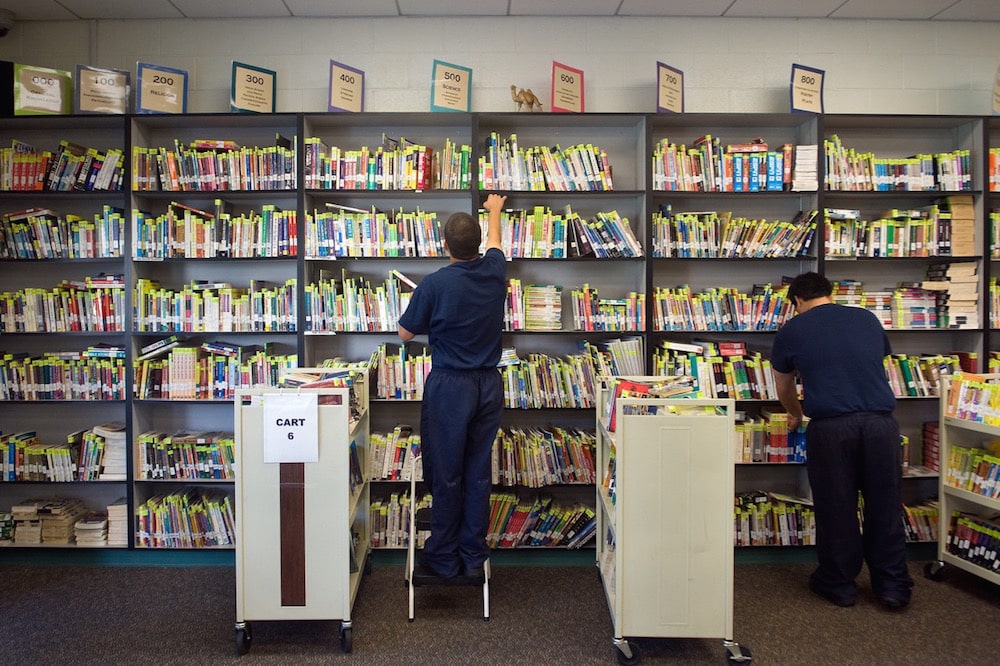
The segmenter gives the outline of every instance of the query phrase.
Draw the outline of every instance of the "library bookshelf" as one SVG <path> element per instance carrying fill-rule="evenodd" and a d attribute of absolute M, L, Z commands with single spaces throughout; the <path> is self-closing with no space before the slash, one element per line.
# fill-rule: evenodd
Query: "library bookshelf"
<path fill-rule="evenodd" d="M 20 499 L 48 495 L 78 497 L 93 511 L 124 497 L 131 521 L 125 549 L 169 550 L 197 547 L 152 538 L 136 518 L 185 496 L 232 502 L 234 480 L 225 453 L 232 446 L 234 390 L 273 386 L 283 367 L 320 365 L 331 359 L 357 363 L 400 355 L 392 309 L 355 321 L 315 307 L 326 298 L 392 288 L 397 308 L 411 289 L 399 275 L 415 283 L 448 261 L 435 247 L 413 238 L 412 253 L 395 237 L 380 246 L 378 229 L 398 234 L 405 220 L 433 240 L 434 230 L 456 211 L 477 215 L 488 191 L 505 192 L 510 219 L 563 223 L 573 215 L 591 223 L 610 213 L 627 222 L 639 250 L 614 256 L 574 256 L 570 240 L 531 236 L 534 250 L 509 248 L 508 279 L 559 295 L 542 326 L 511 317 L 503 344 L 522 362 L 504 370 L 511 382 L 565 375 L 572 397 L 528 400 L 518 391 L 503 414 L 504 432 L 568 429 L 593 433 L 593 407 L 599 374 L 658 374 L 664 342 L 712 345 L 739 341 L 756 363 L 766 359 L 776 325 L 712 326 L 664 320 L 660 296 L 684 285 L 696 295 L 725 289 L 748 298 L 769 284 L 774 297 L 783 278 L 810 269 L 878 291 L 925 279 L 932 264 L 974 263 L 979 294 L 985 293 L 994 261 L 986 261 L 989 209 L 997 205 L 984 180 L 993 119 L 961 116 L 816 116 L 805 114 L 731 114 L 291 113 L 41 117 L 8 119 L 0 131 L 0 141 L 58 153 L 61 140 L 99 152 L 122 151 L 121 189 L 21 190 L 0 182 L 0 205 L 7 242 L 11 215 L 30 207 L 109 223 L 121 215 L 120 252 L 80 258 L 3 254 L 0 287 L 16 301 L 30 289 L 57 290 L 63 277 L 83 282 L 102 273 L 121 277 L 120 330 L 23 331 L 6 315 L 0 337 L 6 365 L 54 351 L 83 352 L 93 345 L 119 346 L 125 390 L 109 399 L 52 402 L 11 395 L 4 400 L 3 433 L 36 431 L 40 441 L 61 443 L 69 433 L 110 422 L 124 422 L 129 441 L 126 479 L 64 483 L 26 480 L 0 483 L 0 512 L 9 511 Z M 972 196 L 973 245 L 960 255 L 867 256 L 828 250 L 828 209 L 851 209 L 870 222 L 890 208 L 910 210 L 939 204 L 950 195 Z M 802 155 L 805 182 L 737 191 L 700 185 L 668 190 L 661 150 L 691 149 L 707 134 L 721 156 L 730 143 L 753 153 L 763 143 Z M 958 189 L 870 191 L 826 189 L 825 184 L 832 135 L 843 145 L 886 158 L 965 151 L 970 178 Z M 704 225 L 711 215 L 804 226 L 800 215 L 815 211 L 812 238 L 756 254 L 682 254 L 663 244 L 664 233 L 686 216 Z M 961 351 L 985 360 L 997 307 L 981 306 L 979 321 L 949 328 L 891 327 L 893 351 L 914 358 Z M 737 463 L 736 493 L 760 490 L 809 497 L 802 463 Z M 383 385 L 372 373 L 371 433 L 419 424 L 419 394 Z M 497 493 L 592 506 L 592 483 L 561 479 L 531 484 L 498 478 Z M 937 420 L 937 397 L 900 393 L 897 414 L 910 445 L 910 469 L 923 465 L 921 440 L 924 423 Z M 527 167 L 546 164 L 539 151 L 559 146 L 579 160 L 606 157 L 611 185 L 580 172 L 563 182 Z M 218 457 L 203 471 L 150 472 L 150 451 L 197 450 L 201 445 Z M 155 385 L 156 370 L 191 361 L 179 348 L 192 349 L 203 373 L 211 363 L 213 382 Z M 729 395 L 749 420 L 779 406 L 768 393 Z M 407 490 L 405 482 L 373 474 L 372 503 L 397 501 Z M 934 472 L 906 481 L 906 500 L 919 502 L 937 492 Z M 347 221 L 371 225 L 340 246 L 327 233 Z M 342 151 L 337 180 L 329 157 L 334 147 Z M 425 345 L 410 342 L 405 354 L 419 359 Z M 584 301 L 598 318 L 576 319 Z M 231 549 L 224 539 L 200 547 Z M 158 356 L 153 346 L 178 343 Z"/>
<path fill-rule="evenodd" d="M 960 374 L 943 386 L 940 412 L 942 473 L 939 478 L 939 516 L 937 561 L 928 563 L 925 570 L 928 578 L 941 581 L 949 565 L 972 573 L 994 584 L 1000 583 L 1000 577 L 996 565 L 998 548 L 996 518 L 1000 505 L 1000 492 L 998 484 L 1000 461 L 995 444 L 1000 438 L 1000 428 L 996 406 L 1000 374 Z"/>

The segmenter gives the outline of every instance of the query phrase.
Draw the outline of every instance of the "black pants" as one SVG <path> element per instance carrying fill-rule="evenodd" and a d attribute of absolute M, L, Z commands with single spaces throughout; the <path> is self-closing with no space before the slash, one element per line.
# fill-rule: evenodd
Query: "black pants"
<path fill-rule="evenodd" d="M 455 576 L 464 567 L 469 568 L 481 565 L 490 555 L 485 540 L 489 526 L 493 444 L 501 422 L 503 406 L 503 384 L 497 368 L 480 370 L 460 371 L 432 369 L 425 382 L 421 415 L 421 441 L 424 479 L 432 494 L 431 534 L 425 545 L 421 559 L 441 576 Z"/>
<path fill-rule="evenodd" d="M 813 583 L 840 599 L 853 600 L 856 595 L 855 579 L 861 570 L 863 561 L 868 564 L 873 591 L 878 596 L 890 596 L 909 602 L 913 582 L 907 570 L 901 491 L 901 452 L 899 426 L 890 413 L 858 413 L 831 418 L 810 420 L 807 430 L 807 469 L 815 506 L 818 567 L 812 576 Z M 863 531 L 858 522 L 858 493 L 863 497 Z"/>

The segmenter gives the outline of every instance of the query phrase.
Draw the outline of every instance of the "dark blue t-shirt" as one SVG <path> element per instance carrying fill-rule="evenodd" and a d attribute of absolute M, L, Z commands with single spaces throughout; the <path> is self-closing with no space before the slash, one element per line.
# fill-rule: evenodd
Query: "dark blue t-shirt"
<path fill-rule="evenodd" d="M 492 247 L 482 257 L 472 260 L 452 263 L 425 277 L 414 291 L 408 305 L 398 324 L 413 334 L 428 334 L 428 341 L 431 348 L 433 368 L 456 370 L 494 368 L 500 360 L 504 311 L 506 296 L 506 262 L 502 251 Z"/>
<path fill-rule="evenodd" d="M 782 373 L 798 372 L 803 385 L 803 412 L 811 418 L 823 418 L 857 412 L 891 412 L 895 407 L 895 400 L 885 372 L 884 358 L 891 354 L 890 343 L 882 325 L 874 314 L 862 308 L 829 303 L 816 306 L 788 320 L 776 334 L 772 347 L 771 362 L 774 369 Z"/>

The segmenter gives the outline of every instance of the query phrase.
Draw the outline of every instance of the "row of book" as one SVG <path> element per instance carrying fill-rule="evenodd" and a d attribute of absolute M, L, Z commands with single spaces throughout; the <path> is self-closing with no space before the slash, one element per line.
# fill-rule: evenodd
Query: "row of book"
<path fill-rule="evenodd" d="M 644 256 L 643 249 L 628 219 L 620 215 L 617 210 L 596 212 L 586 220 L 567 205 L 562 214 L 554 213 L 550 207 L 538 206 L 530 209 L 506 209 L 501 212 L 501 245 L 505 255 L 510 258 L 551 258 L 556 259 L 580 257 L 609 258 L 635 258 Z M 481 253 L 485 251 L 488 227 L 488 212 L 481 208 L 478 215 L 482 231 Z"/>
<path fill-rule="evenodd" d="M 275 354 L 271 348 L 244 348 L 226 343 L 211 342 L 196 346 L 172 348 L 166 357 L 149 359 L 135 362 L 133 395 L 139 400 L 233 400 L 238 389 L 277 386 L 282 372 L 298 367 L 298 357 L 294 354 Z"/>
<path fill-rule="evenodd" d="M 504 310 L 504 331 L 562 331 L 562 287 L 558 285 L 530 284 L 525 285 L 519 278 L 509 278 L 507 288 L 507 294 Z M 576 297 L 574 291 L 574 302 Z"/>
<path fill-rule="evenodd" d="M 752 192 L 791 190 L 793 183 L 793 165 L 797 163 L 794 156 L 797 147 L 791 144 L 783 144 L 778 150 L 771 150 L 766 142 L 759 138 L 743 143 L 722 145 L 721 138 L 706 134 L 694 140 L 691 147 L 662 138 L 654 144 L 652 156 L 652 181 L 654 190 L 665 191 Z"/>
<path fill-rule="evenodd" d="M 273 146 L 239 146 L 229 141 L 197 140 L 185 145 L 176 138 L 172 148 L 168 146 L 156 147 L 132 146 L 132 189 L 136 191 L 185 191 L 294 190 L 297 186 L 296 147 L 294 139 L 288 139 L 278 134 Z"/>
<path fill-rule="evenodd" d="M 232 496 L 224 492 L 212 492 L 191 488 L 186 490 L 172 493 L 155 495 L 136 505 L 135 513 L 135 545 L 141 548 L 204 548 L 235 545 L 235 517 Z"/>
<path fill-rule="evenodd" d="M 0 357 L 0 400 L 30 401 L 43 400 L 124 400 L 126 396 L 126 366 L 124 358 L 88 357 L 85 352 L 54 352 L 38 355 L 29 355 L 25 353 L 8 353 Z"/>
<path fill-rule="evenodd" d="M 527 548 L 536 547 L 578 549 L 590 541 L 596 532 L 596 515 L 594 509 L 582 503 L 562 504 L 543 494 L 521 495 L 511 492 L 496 492 L 491 494 L 491 512 L 486 541 L 490 548 Z"/>
<path fill-rule="evenodd" d="M 304 178 L 307 189 L 331 190 L 392 190 L 423 191 L 436 189 L 449 190 L 467 189 L 471 183 L 471 168 L 472 150 L 469 144 L 458 145 L 447 137 L 441 150 L 401 138 L 397 140 L 383 134 L 382 145 L 372 148 L 364 146 L 358 149 L 346 149 L 328 145 L 319 137 L 307 137 L 304 144 L 305 162 Z"/>
<path fill-rule="evenodd" d="M 947 485 L 979 495 L 992 498 L 1000 498 L 1000 444 L 993 442 L 985 449 L 974 447 L 970 448 L 958 446 L 949 446 L 949 455 L 944 472 L 944 481 Z"/>
<path fill-rule="evenodd" d="M 67 140 L 61 140 L 56 151 L 41 150 L 21 140 L 13 139 L 11 147 L 0 148 L 0 191 L 121 191 L 123 181 L 123 153 L 120 149 L 112 148 L 106 150 L 82 146 Z"/>
<path fill-rule="evenodd" d="M 504 392 L 504 406 L 509 409 L 580 408 L 591 408 L 595 406 L 595 390 L 597 377 L 592 356 L 587 353 L 571 354 L 561 358 L 539 353 L 532 353 L 518 359 L 517 363 L 501 367 Z"/>
<path fill-rule="evenodd" d="M 787 413 L 764 409 L 758 418 L 749 417 L 736 422 L 735 435 L 735 463 L 740 464 L 765 463 L 806 463 L 806 454 L 805 429 L 809 418 L 804 419 L 802 424 L 793 431 L 788 428 Z"/>
<path fill-rule="evenodd" d="M 124 253 L 125 235 L 123 211 L 105 204 L 101 213 L 97 213 L 89 220 L 74 214 L 60 214 L 48 208 L 31 208 L 5 213 L 0 221 L 0 259 L 85 259 L 122 257 Z"/>
<path fill-rule="evenodd" d="M 737 495 L 734 513 L 734 546 L 790 546 L 815 545 L 816 540 L 814 508 L 811 499 L 764 491 L 753 491 Z M 916 506 L 903 505 L 903 526 L 907 542 L 936 542 L 938 531 L 938 507 L 936 501 L 931 500 Z"/>
<path fill-rule="evenodd" d="M 994 517 L 984 517 L 956 512 L 950 518 L 946 543 L 947 551 L 952 555 L 983 567 L 995 573 L 1000 572 L 1000 522 Z"/>
<path fill-rule="evenodd" d="M 816 229 L 816 218 L 818 211 L 801 211 L 791 220 L 763 220 L 734 217 L 731 212 L 672 212 L 668 204 L 652 215 L 653 257 L 688 258 L 774 258 L 808 256 Z"/>
<path fill-rule="evenodd" d="M 38 481 L 57 482 L 126 480 L 125 426 L 121 423 L 107 423 L 88 429 L 71 432 L 67 435 L 65 444 L 44 443 L 38 437 L 36 432 L 28 431 L 0 435 L 0 481 Z"/>
<path fill-rule="evenodd" d="M 133 227 L 132 252 L 133 259 L 198 258 L 244 258 L 293 257 L 298 255 L 298 226 L 296 210 L 282 210 L 271 204 L 262 205 L 260 211 L 251 211 L 236 215 L 224 200 L 216 199 L 216 213 L 205 211 L 172 201 L 164 214 L 156 215 L 135 208 L 132 213 Z"/>
<path fill-rule="evenodd" d="M 51 289 L 28 287 L 18 290 L 0 292 L 0 332 L 9 333 L 40 332 L 121 332 L 125 330 L 126 306 L 124 276 L 102 275 L 80 280 L 64 280 L 57 286 Z"/>
<path fill-rule="evenodd" d="M 485 143 L 485 153 L 478 158 L 479 189 L 484 190 L 517 191 L 609 191 L 614 189 L 612 169 L 607 151 L 593 144 L 576 144 L 563 149 L 559 144 L 522 147 L 518 145 L 517 135 L 512 133 L 507 139 L 501 139 L 499 132 L 491 132 Z"/>
<path fill-rule="evenodd" d="M 655 287 L 653 298 L 654 329 L 658 331 L 751 331 L 776 330 L 793 314 L 793 307 L 785 297 L 786 285 L 774 286 L 769 283 L 755 285 L 750 293 L 744 293 L 735 288 L 725 287 L 709 288 L 697 293 L 688 285 L 673 287 Z"/>
<path fill-rule="evenodd" d="M 757 351 L 749 351 L 743 341 L 708 341 L 680 342 L 662 339 L 653 353 L 653 375 L 669 377 L 691 376 L 693 389 L 699 397 L 767 400 L 777 400 L 777 393 L 770 361 Z"/>
<path fill-rule="evenodd" d="M 54 498 L 28 499 L 14 504 L 10 513 L 0 513 L 0 545 L 74 545 L 78 547 L 126 547 L 128 540 L 128 520 L 126 498 L 121 498 L 101 510 L 88 509 L 79 499 Z"/>
<path fill-rule="evenodd" d="M 494 485 L 519 486 L 534 488 L 563 484 L 585 484 L 594 482 L 594 434 L 576 429 L 533 429 L 512 428 L 499 430 L 492 449 L 492 481 Z M 392 431 L 384 433 L 372 432 L 370 439 L 369 477 L 377 481 L 401 480 L 410 481 L 413 474 L 418 482 L 424 478 L 420 455 L 420 436 L 407 425 L 399 425 Z"/>
<path fill-rule="evenodd" d="M 365 210 L 329 204 L 331 210 L 321 211 L 315 210 L 306 217 L 306 255 L 313 258 L 332 257 L 338 258 L 355 257 L 445 257 L 441 224 L 435 212 L 395 210 L 384 212 L 373 209 Z"/>
<path fill-rule="evenodd" d="M 974 220 L 972 216 L 963 216 L 965 205 L 943 203 L 910 209 L 895 208 L 881 211 L 877 219 L 864 220 L 860 209 L 824 209 L 824 255 L 829 258 L 969 256 L 978 254 L 975 242 Z"/>
<path fill-rule="evenodd" d="M 183 431 L 170 434 L 162 431 L 146 431 L 136 436 L 136 466 L 138 479 L 222 480 L 235 478 L 234 461 L 235 442 L 233 433 L 208 431 L 194 432 Z"/>
<path fill-rule="evenodd" d="M 936 153 L 923 153 L 908 157 L 878 157 L 872 152 L 866 152 L 844 146 L 839 136 L 834 134 L 824 141 L 824 153 L 826 160 L 824 185 L 827 190 L 840 191 L 963 191 L 972 189 L 972 166 L 970 162 L 971 151 L 962 149 Z"/>
<path fill-rule="evenodd" d="M 292 277 L 280 285 L 271 285 L 263 280 L 251 280 L 247 288 L 234 288 L 229 282 L 195 281 L 178 289 L 161 287 L 158 280 L 138 278 L 133 293 L 134 331 L 142 332 L 295 332 L 297 324 L 297 280 Z"/>
<path fill-rule="evenodd" d="M 734 506 L 734 546 L 793 546 L 816 545 L 815 513 L 811 501 L 807 499 L 759 491 L 737 494 Z"/>
<path fill-rule="evenodd" d="M 374 284 L 365 276 L 351 277 L 344 270 L 338 280 L 323 269 L 320 269 L 316 282 L 305 285 L 304 300 L 306 332 L 396 332 L 398 320 L 408 305 L 412 292 L 403 289 L 415 284 L 395 269 L 381 284 Z"/>

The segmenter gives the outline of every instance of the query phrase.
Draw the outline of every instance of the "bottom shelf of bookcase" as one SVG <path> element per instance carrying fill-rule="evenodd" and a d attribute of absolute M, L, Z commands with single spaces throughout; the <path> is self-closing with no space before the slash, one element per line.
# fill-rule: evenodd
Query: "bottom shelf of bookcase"
<path fill-rule="evenodd" d="M 977 564 L 961 558 L 950 553 L 945 552 L 941 554 L 940 561 L 948 565 L 952 565 L 960 569 L 982 578 L 996 585 L 1000 585 L 1000 573 L 995 572 Z"/>

